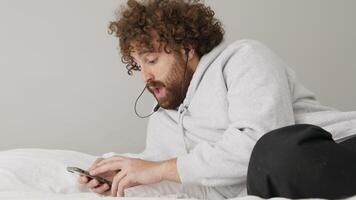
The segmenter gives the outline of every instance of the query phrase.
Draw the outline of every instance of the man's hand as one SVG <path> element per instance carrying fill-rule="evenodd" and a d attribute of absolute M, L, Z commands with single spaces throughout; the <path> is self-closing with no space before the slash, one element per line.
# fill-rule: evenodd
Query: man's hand
<path fill-rule="evenodd" d="M 110 188 L 108 184 L 103 184 L 98 182 L 97 180 L 88 178 L 89 177 L 83 176 L 82 175 L 78 178 L 78 182 L 81 184 L 84 184 L 92 191 L 99 194 L 107 196 L 111 194 Z M 104 173 L 100 175 L 102 177 L 108 180 L 112 181 L 114 176 L 117 174 L 113 171 L 114 172 L 109 171 L 111 172 Z M 100 161 L 104 159 L 105 158 L 97 158 L 88 170 L 89 171 L 95 167 Z"/>
<path fill-rule="evenodd" d="M 169 180 L 173 181 L 180 182 L 176 167 L 176 159 L 165 161 L 158 162 L 148 161 L 140 159 L 131 158 L 120 156 L 115 156 L 100 160 L 90 171 L 90 175 L 99 175 L 110 172 L 122 170 L 114 176 L 111 189 L 111 196 L 124 196 L 124 189 L 138 185 L 151 184 L 157 183 L 163 180 Z"/>

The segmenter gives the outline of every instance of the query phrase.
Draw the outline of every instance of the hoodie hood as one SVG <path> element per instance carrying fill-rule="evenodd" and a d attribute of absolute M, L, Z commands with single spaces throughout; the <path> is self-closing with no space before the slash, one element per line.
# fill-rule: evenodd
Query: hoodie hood
<path fill-rule="evenodd" d="M 222 42 L 208 53 L 204 55 L 201 57 L 195 72 L 194 73 L 189 85 L 186 96 L 183 102 L 183 107 L 188 107 L 188 106 L 196 91 L 206 71 L 217 57 L 221 54 L 222 51 L 226 48 L 227 44 L 225 40 L 222 40 Z"/>

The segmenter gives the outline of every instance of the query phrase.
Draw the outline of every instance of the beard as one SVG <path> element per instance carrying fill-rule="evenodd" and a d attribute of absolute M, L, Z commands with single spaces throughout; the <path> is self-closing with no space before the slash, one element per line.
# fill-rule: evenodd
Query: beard
<path fill-rule="evenodd" d="M 188 67 L 183 59 L 177 56 L 176 57 L 176 61 L 173 65 L 166 80 L 162 81 L 150 81 L 147 86 L 148 90 L 152 93 L 160 106 L 165 109 L 176 109 L 182 103 L 186 96 L 187 91 L 194 72 L 191 68 Z M 157 88 L 161 95 L 156 95 L 154 90 L 156 90 L 151 88 Z M 185 72 L 185 77 L 184 75 Z"/>

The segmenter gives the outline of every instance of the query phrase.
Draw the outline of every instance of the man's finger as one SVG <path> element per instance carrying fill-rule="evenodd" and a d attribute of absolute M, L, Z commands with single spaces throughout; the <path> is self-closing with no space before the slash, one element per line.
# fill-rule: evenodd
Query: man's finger
<path fill-rule="evenodd" d="M 99 166 L 109 162 L 116 161 L 124 160 L 125 158 L 121 156 L 113 156 L 108 158 L 107 158 L 99 161 L 97 164 L 97 166 Z"/>
<path fill-rule="evenodd" d="M 116 161 L 116 163 L 114 160 L 113 162 L 107 163 L 97 167 L 89 172 L 91 175 L 95 175 L 104 173 L 108 171 L 116 171 L 120 169 L 121 169 L 122 165 L 121 162 Z"/>
<path fill-rule="evenodd" d="M 87 177 L 85 176 L 79 176 L 78 180 L 80 182 L 78 183 L 84 184 L 88 182 L 89 181 Z"/>
<path fill-rule="evenodd" d="M 120 182 L 118 186 L 117 192 L 116 196 L 121 197 L 125 196 L 124 195 L 124 190 L 127 188 L 132 187 L 130 186 L 134 184 L 132 184 L 132 180 L 131 176 L 125 176 Z"/>
<path fill-rule="evenodd" d="M 89 171 L 96 167 L 99 162 L 105 159 L 101 157 L 100 157 L 96 159 L 92 164 L 88 170 Z"/>
<path fill-rule="evenodd" d="M 92 189 L 93 188 L 97 187 L 100 183 L 98 183 L 100 182 L 95 179 L 90 180 L 87 184 L 87 187 Z"/>
<path fill-rule="evenodd" d="M 126 176 L 126 173 L 122 171 L 117 174 L 115 176 L 112 182 L 111 193 L 112 196 L 115 196 L 117 193 L 118 186 L 122 178 Z"/>
<path fill-rule="evenodd" d="M 106 184 L 103 184 L 95 188 L 90 189 L 96 193 L 102 194 L 103 193 L 109 190 L 110 188 L 110 186 L 109 185 L 105 183 Z"/>

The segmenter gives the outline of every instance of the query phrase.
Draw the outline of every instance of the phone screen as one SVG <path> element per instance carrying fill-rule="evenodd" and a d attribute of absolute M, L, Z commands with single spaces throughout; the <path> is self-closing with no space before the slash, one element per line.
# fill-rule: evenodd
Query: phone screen
<path fill-rule="evenodd" d="M 97 180 L 101 183 L 105 184 L 105 183 L 109 185 L 111 188 L 112 182 L 103 178 L 98 176 L 94 176 L 90 175 L 88 171 L 82 169 L 77 167 L 67 167 L 67 171 L 73 173 L 75 173 L 79 175 L 83 175 L 92 179 L 96 179 Z"/>

